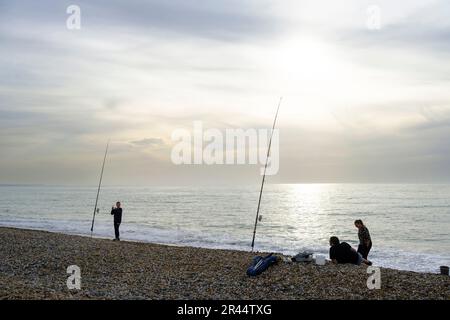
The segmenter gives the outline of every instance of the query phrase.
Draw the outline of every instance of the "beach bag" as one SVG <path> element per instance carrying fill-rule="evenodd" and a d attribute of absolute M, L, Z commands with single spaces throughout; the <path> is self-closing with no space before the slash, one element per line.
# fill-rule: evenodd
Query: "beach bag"
<path fill-rule="evenodd" d="M 247 270 L 247 275 L 250 276 L 256 276 L 260 274 L 269 268 L 272 264 L 276 263 L 277 259 L 276 255 L 275 257 L 272 253 L 265 257 L 259 256 L 254 257 L 253 260 L 252 264 Z"/>
<path fill-rule="evenodd" d="M 296 255 L 297 256 L 292 257 L 292 261 L 295 262 L 311 262 L 313 259 L 313 253 L 311 252 L 302 252 Z"/>

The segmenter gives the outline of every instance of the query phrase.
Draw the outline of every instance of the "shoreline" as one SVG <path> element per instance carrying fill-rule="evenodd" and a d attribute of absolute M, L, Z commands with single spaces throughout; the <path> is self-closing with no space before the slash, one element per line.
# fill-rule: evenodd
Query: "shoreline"
<path fill-rule="evenodd" d="M 279 262 L 258 277 L 250 278 L 244 273 L 257 253 L 224 249 L 210 249 L 134 241 L 114 242 L 108 239 L 36 230 L 0 227 L 0 299 L 220 299 L 282 299 L 433 299 L 450 300 L 450 277 L 436 274 L 381 268 L 381 289 L 369 290 L 366 283 L 369 275 L 365 266 L 335 265 L 328 263 L 323 267 L 312 264 Z M 69 276 L 66 271 L 69 265 L 78 265 L 81 270 L 81 290 L 68 290 L 66 283 Z"/>
<path fill-rule="evenodd" d="M 250 250 L 246 250 L 238 247 L 238 248 L 231 246 L 218 247 L 205 245 L 191 245 L 187 243 L 179 243 L 161 242 L 143 239 L 133 239 L 127 238 L 122 240 L 122 242 L 127 242 L 149 244 L 153 244 L 167 246 L 190 248 L 196 248 L 210 250 L 227 250 L 241 252 L 250 252 Z M 14 229 L 21 230 L 38 231 L 71 236 L 78 236 L 86 238 L 91 238 L 107 240 L 111 240 L 112 236 L 100 235 L 93 235 L 92 238 L 89 234 L 58 230 L 52 230 L 35 227 L 19 227 L 12 225 L 3 225 L 0 221 L 0 228 Z M 405 268 L 381 265 L 373 265 L 386 269 L 390 269 L 400 271 L 421 273 L 422 274 L 439 274 L 439 264 L 434 264 L 435 268 L 427 270 L 417 270 L 405 267 Z M 278 251 L 267 250 L 267 252 L 271 252 L 277 255 L 290 257 L 296 254 L 289 253 Z M 318 254 L 325 255 L 326 259 L 329 259 L 328 252 L 315 252 Z M 424 254 L 415 252 L 408 251 L 407 254 Z M 309 249 L 304 249 L 307 251 L 312 251 Z M 351 245 L 356 248 L 355 244 Z M 262 253 L 266 252 L 263 249 Z"/>

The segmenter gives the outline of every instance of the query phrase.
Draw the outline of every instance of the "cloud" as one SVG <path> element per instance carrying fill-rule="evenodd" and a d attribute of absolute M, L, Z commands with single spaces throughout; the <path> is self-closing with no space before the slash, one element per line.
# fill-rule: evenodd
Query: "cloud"
<path fill-rule="evenodd" d="M 281 22 L 270 13 L 270 5 L 274 2 L 266 0 L 250 0 L 244 1 L 232 0 L 220 2 L 216 1 L 174 0 L 169 2 L 158 0 L 133 0 L 125 2 L 116 0 L 104 1 L 89 1 L 81 0 L 76 2 L 81 9 L 82 27 L 91 30 L 110 28 L 121 30 L 133 30 L 140 33 L 144 32 L 157 33 L 172 37 L 196 37 L 214 39 L 221 41 L 251 40 L 255 37 L 263 37 L 277 32 Z M 2 11 L 5 16 L 11 19 L 18 16 L 26 17 L 32 23 L 58 24 L 65 15 L 65 10 L 68 5 L 73 3 L 65 2 L 58 3 L 49 0 L 40 1 L 39 5 L 34 5 L 27 1 L 16 1 L 5 6 L 7 10 Z"/>
<path fill-rule="evenodd" d="M 408 48 L 423 51 L 428 51 L 434 54 L 442 54 L 446 55 L 450 54 L 450 22 L 448 18 L 450 14 L 450 2 L 443 0 L 438 1 L 420 1 L 416 4 L 411 4 L 407 2 L 386 2 L 379 4 L 381 15 L 381 29 L 377 30 L 370 30 L 361 25 L 361 28 L 346 29 L 340 36 L 341 40 L 350 43 L 356 46 L 365 46 L 372 49 L 377 47 L 386 48 L 400 48 L 404 49 Z"/>
<path fill-rule="evenodd" d="M 159 138 L 144 138 L 144 139 L 132 141 L 130 141 L 130 144 L 141 147 L 160 147 L 165 146 L 165 143 L 163 139 Z"/>
<path fill-rule="evenodd" d="M 445 105 L 427 106 L 422 108 L 420 113 L 424 116 L 425 121 L 418 124 L 413 127 L 414 129 L 421 130 L 427 130 L 439 128 L 446 127 L 450 130 L 450 101 Z"/>
<path fill-rule="evenodd" d="M 362 180 L 366 177 L 377 180 L 404 179 L 409 171 L 433 167 L 433 177 L 448 177 L 448 153 L 450 86 L 449 5 L 446 1 L 411 0 L 407 1 L 378 1 L 382 11 L 382 30 L 370 33 L 365 27 L 367 1 L 348 0 L 345 5 L 328 1 L 266 0 L 203 1 L 199 0 L 101 1 L 77 1 L 82 11 L 82 30 L 73 32 L 65 29 L 66 9 L 70 1 L 19 1 L 0 2 L 0 131 L 3 156 L 0 160 L 0 170 L 11 183 L 20 172 L 21 181 L 45 182 L 46 176 L 42 173 L 63 172 L 53 176 L 57 180 L 82 182 L 78 171 L 95 172 L 106 141 L 110 138 L 112 142 L 111 155 L 121 172 L 119 181 L 146 181 L 141 172 L 160 173 L 162 180 L 175 183 L 182 173 L 196 183 L 204 179 L 215 179 L 213 174 L 225 179 L 255 178 L 253 171 L 234 168 L 173 167 L 169 159 L 170 132 L 179 128 L 192 129 L 193 121 L 201 120 L 206 128 L 270 128 L 279 95 L 285 95 L 278 122 L 281 136 L 281 162 L 279 182 Z"/>

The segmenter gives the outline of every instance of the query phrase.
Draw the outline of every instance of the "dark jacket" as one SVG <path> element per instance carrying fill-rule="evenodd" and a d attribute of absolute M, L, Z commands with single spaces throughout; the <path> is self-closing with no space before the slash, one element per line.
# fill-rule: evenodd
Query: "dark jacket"
<path fill-rule="evenodd" d="M 367 244 L 368 242 L 372 243 L 371 238 L 368 228 L 367 230 L 367 227 L 363 226 L 360 230 L 359 228 L 358 234 L 359 240 L 361 245 L 365 246 L 369 246 Z"/>
<path fill-rule="evenodd" d="M 330 250 L 329 255 L 330 253 L 330 259 L 336 259 L 339 264 L 343 264 L 348 263 L 357 264 L 358 260 L 358 254 L 356 251 L 352 250 L 351 246 L 346 242 L 342 242 L 338 244 L 331 247 Z"/>
<path fill-rule="evenodd" d="M 111 211 L 111 215 L 114 215 L 114 223 L 121 223 L 122 219 L 122 208 L 113 208 Z"/>

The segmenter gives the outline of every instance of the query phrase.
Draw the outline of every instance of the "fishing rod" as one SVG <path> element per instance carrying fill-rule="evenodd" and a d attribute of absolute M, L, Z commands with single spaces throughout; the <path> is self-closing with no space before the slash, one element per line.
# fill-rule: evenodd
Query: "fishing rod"
<path fill-rule="evenodd" d="M 92 222 L 91 229 L 91 238 L 92 236 L 92 235 L 94 227 L 95 216 L 98 211 L 99 211 L 97 208 L 99 195 L 101 187 L 104 169 L 107 155 L 109 146 L 109 140 L 108 140 L 106 148 L 102 166 L 99 183 L 97 193 L 95 205 L 94 209 Z"/>
<path fill-rule="evenodd" d="M 259 197 L 255 222 L 252 241 L 251 247 L 251 251 L 252 253 L 254 249 L 255 235 L 256 237 L 257 224 L 260 219 L 259 213 L 260 209 L 261 200 L 264 186 L 266 174 L 266 171 L 270 154 L 271 147 L 273 134 L 274 132 L 277 119 L 280 106 L 281 105 L 282 97 L 280 97 L 280 98 L 275 116 L 274 120 L 270 139 L 268 148 L 264 170 L 261 187 Z"/>

